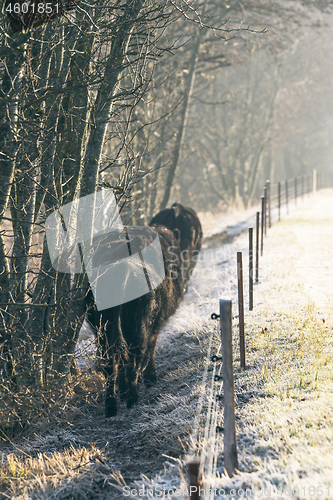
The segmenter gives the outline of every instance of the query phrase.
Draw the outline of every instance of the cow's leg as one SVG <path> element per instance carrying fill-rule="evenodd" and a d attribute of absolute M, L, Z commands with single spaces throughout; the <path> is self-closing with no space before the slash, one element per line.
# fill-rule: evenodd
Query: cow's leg
<path fill-rule="evenodd" d="M 155 359 L 154 352 L 153 354 L 150 358 L 147 366 L 143 373 L 143 377 L 145 385 L 149 387 L 157 382 L 156 368 L 155 363 Z"/>
<path fill-rule="evenodd" d="M 109 357 L 108 365 L 105 369 L 107 376 L 107 383 L 105 401 L 105 417 L 108 418 L 115 416 L 117 413 L 116 385 L 118 365 L 114 358 L 112 361 Z"/>
<path fill-rule="evenodd" d="M 135 405 L 138 401 L 138 375 L 139 377 L 138 369 L 136 365 L 136 356 L 131 355 L 129 362 L 127 365 L 127 371 L 128 389 L 126 398 L 127 400 L 127 408 L 130 408 Z"/>
<path fill-rule="evenodd" d="M 149 342 L 147 348 L 148 362 L 146 367 L 142 374 L 143 376 L 144 381 L 147 387 L 150 387 L 151 385 L 156 383 L 157 379 L 156 373 L 155 356 L 155 352 L 157 340 L 158 336 L 154 336 Z"/>
<path fill-rule="evenodd" d="M 118 384 L 120 399 L 124 402 L 127 398 L 127 394 L 129 389 L 127 379 L 126 366 L 122 364 L 119 368 L 118 375 Z"/>

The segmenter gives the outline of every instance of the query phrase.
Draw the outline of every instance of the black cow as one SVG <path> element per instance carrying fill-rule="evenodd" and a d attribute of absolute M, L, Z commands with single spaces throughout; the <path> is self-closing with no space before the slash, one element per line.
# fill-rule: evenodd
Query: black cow
<path fill-rule="evenodd" d="M 202 228 L 198 218 L 192 209 L 176 203 L 170 208 L 162 211 L 153 217 L 149 225 L 159 236 L 162 249 L 165 271 L 165 278 L 159 286 L 142 296 L 118 306 L 98 312 L 92 304 L 92 295 L 89 291 L 87 303 L 88 307 L 87 319 L 96 330 L 97 335 L 98 351 L 101 357 L 102 368 L 107 378 L 107 384 L 105 404 L 105 417 L 116 416 L 117 410 L 116 389 L 118 388 L 121 399 L 126 400 L 128 409 L 138 402 L 138 380 L 141 375 L 148 386 L 156 381 L 155 360 L 155 349 L 158 336 L 162 328 L 170 317 L 174 314 L 184 294 L 202 244 Z"/>

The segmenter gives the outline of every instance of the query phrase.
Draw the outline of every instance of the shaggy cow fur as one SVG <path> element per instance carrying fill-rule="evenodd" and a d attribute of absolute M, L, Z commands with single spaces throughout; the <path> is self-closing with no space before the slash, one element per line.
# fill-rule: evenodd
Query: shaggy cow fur
<path fill-rule="evenodd" d="M 89 322 L 94 326 L 97 333 L 98 351 L 102 358 L 102 366 L 107 379 L 107 384 L 105 404 L 105 416 L 110 417 L 117 414 L 117 400 L 116 395 L 117 385 L 121 399 L 126 400 L 128 409 L 138 401 L 138 380 L 141 375 L 148 386 L 156 381 L 155 360 L 155 349 L 158 336 L 162 328 L 170 317 L 176 310 L 182 299 L 202 245 L 202 230 L 200 222 L 194 211 L 177 203 L 155 215 L 149 225 L 159 236 L 162 249 L 166 276 L 161 284 L 155 289 L 136 299 L 118 306 L 98 312 L 95 307 L 91 307 L 92 294 L 88 295 L 88 305 L 90 300 L 90 308 L 87 315 Z"/>

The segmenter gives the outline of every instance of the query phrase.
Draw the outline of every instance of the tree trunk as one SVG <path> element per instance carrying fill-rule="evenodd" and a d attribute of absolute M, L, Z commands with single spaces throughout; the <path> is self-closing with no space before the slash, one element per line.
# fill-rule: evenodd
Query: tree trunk
<path fill-rule="evenodd" d="M 19 149 L 19 143 L 17 139 L 18 129 L 18 115 L 19 99 L 15 94 L 19 91 L 22 81 L 23 75 L 25 46 L 23 43 L 23 47 L 19 47 L 15 50 L 7 46 L 8 55 L 3 78 L 1 93 L 5 100 L 1 104 L 0 149 L 0 225 L 9 205 L 9 201 L 14 177 L 16 157 Z M 10 349 L 10 321 L 11 317 L 10 312 L 4 305 L 10 303 L 10 269 L 5 242 L 1 233 L 0 250 L 0 303 L 2 304 L 0 318 L 0 372 L 11 380 L 13 367 Z"/>
<path fill-rule="evenodd" d="M 274 88 L 272 94 L 271 100 L 268 107 L 268 111 L 266 119 L 266 123 L 261 134 L 260 138 L 254 158 L 252 162 L 252 166 L 249 177 L 249 189 L 247 199 L 244 200 L 247 208 L 251 203 L 254 197 L 261 169 L 262 161 L 262 156 L 264 149 L 264 147 L 267 141 L 270 128 L 273 120 L 275 107 L 274 106 L 276 97 L 278 92 L 278 88 L 277 75 L 275 75 L 276 79 Z"/>
<path fill-rule="evenodd" d="M 192 95 L 194 86 L 196 68 L 201 44 L 206 33 L 206 29 L 201 28 L 199 33 L 195 38 L 192 52 L 189 64 L 189 72 L 187 86 L 187 94 L 184 99 L 181 109 L 180 124 L 176 137 L 173 158 L 168 170 L 166 185 L 163 198 L 160 206 L 160 210 L 165 209 L 170 199 L 171 191 L 177 168 L 179 164 L 185 134 L 189 110 L 190 99 Z"/>

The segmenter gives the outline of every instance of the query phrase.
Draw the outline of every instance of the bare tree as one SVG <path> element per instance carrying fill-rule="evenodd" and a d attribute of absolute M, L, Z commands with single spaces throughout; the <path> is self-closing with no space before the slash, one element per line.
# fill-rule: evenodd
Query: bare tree
<path fill-rule="evenodd" d="M 151 81 L 150 60 L 161 57 L 165 49 L 158 47 L 156 33 L 174 21 L 173 6 L 166 1 L 129 0 L 110 3 L 106 1 L 84 8 L 80 7 L 66 16 L 24 33 L 10 34 L 6 19 L 2 17 L 1 56 L 1 210 L 1 320 L 1 366 L 2 382 L 24 393 L 39 387 L 49 387 L 58 381 L 62 386 L 67 380 L 70 366 L 85 311 L 84 301 L 87 285 L 84 274 L 70 275 L 57 272 L 52 267 L 44 235 L 44 220 L 50 213 L 76 198 L 95 192 L 100 187 L 102 170 L 124 151 L 122 173 L 114 188 L 121 209 L 127 203 L 138 176 L 127 130 L 137 103 L 146 93 Z M 110 124 L 116 124 L 125 132 L 111 159 L 105 156 L 105 144 Z"/>
<path fill-rule="evenodd" d="M 144 223 L 158 209 L 167 205 L 177 191 L 180 174 L 186 189 L 194 177 L 190 156 L 195 150 L 201 161 L 198 172 L 202 174 L 202 165 L 212 161 L 214 148 L 208 143 L 219 128 L 219 149 L 223 143 L 233 148 L 238 143 L 238 154 L 231 157 L 227 168 L 230 181 L 222 195 L 228 199 L 238 192 L 248 203 L 253 197 L 265 146 L 268 142 L 271 119 L 275 101 L 274 85 L 270 85 L 267 97 L 268 107 L 261 106 L 258 120 L 253 119 L 256 97 L 253 86 L 248 88 L 249 96 L 246 122 L 235 118 L 238 132 L 230 133 L 226 113 L 222 122 L 215 108 L 216 130 L 206 129 L 201 152 L 194 132 L 195 112 L 212 98 L 203 86 L 215 72 L 224 72 L 226 66 L 240 62 L 248 57 L 248 39 L 253 31 L 263 32 L 267 12 L 267 2 L 256 0 L 245 2 L 234 0 L 227 3 L 208 0 L 191 2 L 168 0 L 103 0 L 89 4 L 79 2 L 76 8 L 38 27 L 12 34 L 6 15 L 1 16 L 0 55 L 0 209 L 1 213 L 0 254 L 0 350 L 2 386 L 7 395 L 63 386 L 67 381 L 77 339 L 85 312 L 84 298 L 88 284 L 84 274 L 71 275 L 57 272 L 52 267 L 45 239 L 44 223 L 47 216 L 64 205 L 104 187 L 112 187 L 125 222 Z M 277 18 L 284 8 L 278 1 L 270 5 L 269 16 L 273 11 Z M 241 23 L 250 12 L 257 25 L 252 27 Z M 182 167 L 191 164 L 191 174 Z M 230 11 L 235 17 L 226 24 Z M 218 100 L 225 101 L 223 91 Z M 220 45 L 230 38 L 232 43 Z M 231 76 L 228 85 L 234 87 Z"/>

